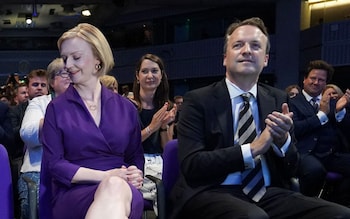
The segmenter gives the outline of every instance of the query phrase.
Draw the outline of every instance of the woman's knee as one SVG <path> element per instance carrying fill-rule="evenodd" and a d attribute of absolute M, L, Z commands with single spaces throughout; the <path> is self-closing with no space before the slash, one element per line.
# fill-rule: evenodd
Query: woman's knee
<path fill-rule="evenodd" d="M 131 195 L 131 190 L 129 184 L 123 179 L 119 177 L 115 176 L 112 176 L 107 178 L 102 181 L 100 187 L 110 195 L 117 195 L 130 193 Z"/>

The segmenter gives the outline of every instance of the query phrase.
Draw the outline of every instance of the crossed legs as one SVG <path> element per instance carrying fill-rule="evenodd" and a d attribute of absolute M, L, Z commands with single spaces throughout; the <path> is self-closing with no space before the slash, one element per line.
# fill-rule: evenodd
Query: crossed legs
<path fill-rule="evenodd" d="M 85 218 L 88 219 L 97 219 L 101 218 L 108 219 L 121 219 L 128 218 L 130 214 L 131 209 L 132 193 L 131 189 L 129 185 L 126 181 L 121 178 L 116 176 L 112 176 L 102 180 L 97 189 L 94 196 L 94 200 L 89 208 Z"/>

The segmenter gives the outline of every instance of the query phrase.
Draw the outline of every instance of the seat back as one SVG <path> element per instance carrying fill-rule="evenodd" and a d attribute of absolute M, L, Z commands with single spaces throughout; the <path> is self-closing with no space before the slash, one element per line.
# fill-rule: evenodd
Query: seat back
<path fill-rule="evenodd" d="M 166 145 L 163 154 L 163 166 L 162 179 L 164 187 L 164 189 L 166 197 L 168 197 L 179 175 L 179 171 L 178 150 L 178 141 L 179 140 L 175 139 L 174 140 L 170 140 Z"/>
<path fill-rule="evenodd" d="M 51 195 L 52 191 L 51 184 L 51 175 L 47 168 L 45 157 L 44 155 L 42 158 L 42 162 L 40 175 L 39 196 L 39 218 L 51 219 L 52 217 L 52 212 L 51 199 L 52 199 Z"/>
<path fill-rule="evenodd" d="M 13 194 L 12 179 L 10 165 L 9 159 L 7 151 L 4 146 L 0 144 L 0 170 L 1 174 L 0 187 L 0 204 L 1 218 L 8 219 L 13 219 L 14 217 L 13 198 Z"/>
<path fill-rule="evenodd" d="M 179 170 L 178 153 L 177 155 L 178 149 L 178 144 L 177 139 L 169 141 L 165 146 L 163 153 L 163 163 L 162 180 L 160 180 L 156 183 L 157 187 L 157 203 L 158 219 L 167 219 L 169 215 L 167 215 L 172 207 L 169 198 L 170 193 L 179 175 Z"/>
<path fill-rule="evenodd" d="M 319 198 L 322 198 L 327 200 L 328 197 L 327 196 L 332 193 L 332 186 L 336 183 L 343 179 L 343 175 L 339 174 L 341 173 L 331 172 L 327 172 L 323 186 L 321 190 L 318 195 Z"/>

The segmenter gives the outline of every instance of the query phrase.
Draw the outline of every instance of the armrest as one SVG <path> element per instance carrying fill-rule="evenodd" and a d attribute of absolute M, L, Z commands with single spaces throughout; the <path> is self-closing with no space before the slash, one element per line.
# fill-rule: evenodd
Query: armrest
<path fill-rule="evenodd" d="M 28 195 L 29 213 L 29 219 L 37 219 L 38 210 L 37 207 L 37 195 L 38 185 L 31 179 L 25 176 L 23 176 L 24 181 L 27 183 L 28 189 Z"/>
<path fill-rule="evenodd" d="M 292 177 L 290 180 L 290 189 L 295 192 L 300 192 L 300 190 L 299 179 L 295 177 Z"/>
<path fill-rule="evenodd" d="M 156 204 L 158 211 L 158 219 L 166 219 L 166 205 L 167 199 L 165 193 L 164 186 L 162 180 L 158 178 L 151 175 L 147 175 L 145 176 L 156 184 L 157 191 L 157 195 Z"/>

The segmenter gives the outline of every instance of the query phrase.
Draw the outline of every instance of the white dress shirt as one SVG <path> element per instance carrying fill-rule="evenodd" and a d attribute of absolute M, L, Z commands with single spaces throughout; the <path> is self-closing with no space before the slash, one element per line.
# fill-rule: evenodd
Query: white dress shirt
<path fill-rule="evenodd" d="M 40 120 L 44 118 L 47 106 L 52 99 L 51 95 L 44 95 L 42 96 L 36 97 L 29 101 L 29 103 L 26 109 L 20 130 L 20 135 L 24 143 L 26 148 L 25 152 L 22 166 L 20 172 L 40 172 L 41 167 L 42 145 L 39 138 L 39 126 Z"/>
<path fill-rule="evenodd" d="M 237 131 L 239 111 L 243 102 L 243 100 L 240 95 L 246 92 L 239 88 L 234 84 L 227 79 L 226 80 L 226 84 L 228 88 L 229 93 L 232 104 L 233 123 L 234 131 Z M 252 94 L 252 98 L 250 98 L 250 104 L 254 120 L 256 127 L 256 131 L 258 137 L 261 132 L 259 125 L 259 114 L 257 102 L 257 85 L 255 84 L 248 92 Z M 250 143 L 241 145 L 243 159 L 244 161 L 246 171 L 247 170 L 255 167 L 254 159 L 251 153 Z M 236 172 L 228 175 L 222 184 L 223 185 L 240 185 L 242 180 L 241 176 L 241 172 Z M 284 157 L 287 150 L 288 150 L 291 139 L 290 135 L 288 135 L 288 138 L 284 145 L 280 148 L 273 144 L 271 145 L 273 149 L 277 156 Z M 265 186 L 269 186 L 271 181 L 270 180 L 270 175 L 268 167 L 264 156 L 260 156 L 265 184 Z M 235 144 L 238 143 L 238 139 L 235 139 Z"/>
<path fill-rule="evenodd" d="M 316 115 L 317 115 L 321 124 L 322 125 L 326 124 L 328 121 L 329 120 L 327 115 L 322 111 L 318 111 Z M 335 117 L 338 122 L 341 122 L 345 116 L 346 112 L 346 110 L 345 108 L 340 111 L 335 113 Z M 307 92 L 306 94 L 305 90 L 302 90 L 302 93 L 308 102 L 310 103 L 310 102 L 313 97 L 311 97 Z M 322 97 L 321 93 L 318 97 L 317 95 L 317 104 L 320 105 L 320 101 Z"/>

